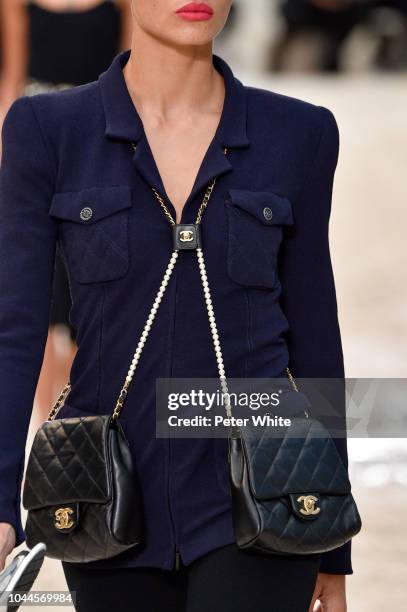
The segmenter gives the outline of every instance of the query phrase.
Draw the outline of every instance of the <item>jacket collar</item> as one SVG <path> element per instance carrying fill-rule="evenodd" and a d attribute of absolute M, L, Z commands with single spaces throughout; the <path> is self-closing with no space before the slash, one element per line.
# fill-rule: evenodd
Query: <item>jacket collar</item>
<path fill-rule="evenodd" d="M 106 122 L 105 135 L 109 138 L 127 141 L 138 141 L 143 135 L 144 131 L 142 122 L 133 103 L 127 88 L 122 70 L 129 58 L 131 50 L 127 50 L 117 55 L 108 69 L 99 76 L 99 81 Z M 249 142 L 246 129 L 247 117 L 246 98 L 244 86 L 233 74 L 227 63 L 214 53 L 213 58 L 213 64 L 223 77 L 225 84 L 225 101 L 219 125 L 216 134 L 216 138 L 222 146 L 241 148 L 248 146 Z"/>

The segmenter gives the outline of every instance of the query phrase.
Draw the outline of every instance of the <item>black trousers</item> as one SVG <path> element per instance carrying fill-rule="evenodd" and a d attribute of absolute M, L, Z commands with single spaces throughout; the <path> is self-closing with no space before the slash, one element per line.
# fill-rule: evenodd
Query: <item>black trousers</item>
<path fill-rule="evenodd" d="M 308 612 L 314 589 L 319 565 L 319 555 L 293 557 L 252 555 L 241 551 L 234 544 L 214 550 L 186 567 L 182 565 L 179 570 L 165 570 L 146 568 L 99 569 L 73 566 L 68 563 L 62 563 L 69 590 L 76 591 L 76 610 L 80 612 L 110 612 L 114 610 L 122 612 L 251 612 L 257 610 L 267 612 Z"/>

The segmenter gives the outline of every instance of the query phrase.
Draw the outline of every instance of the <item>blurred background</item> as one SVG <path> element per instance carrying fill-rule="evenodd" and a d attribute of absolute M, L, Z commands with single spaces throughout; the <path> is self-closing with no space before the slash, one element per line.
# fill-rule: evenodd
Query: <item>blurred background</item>
<path fill-rule="evenodd" d="M 229 62 L 236 75 L 246 84 L 269 89 L 331 108 L 339 125 L 341 144 L 334 189 L 330 236 L 347 377 L 407 378 L 407 252 L 406 248 L 407 192 L 405 176 L 407 162 L 407 0 L 235 0 L 228 26 L 216 42 L 215 51 Z M 110 63 L 115 53 L 130 46 L 130 16 L 128 0 L 40 0 L 1 0 L 1 54 L 0 103 L 1 119 L 12 101 L 19 95 L 78 85 L 96 78 Z M 349 458 L 354 494 L 362 514 L 363 530 L 353 541 L 354 574 L 348 578 L 348 608 L 350 612 L 406 611 L 407 596 L 407 522 L 407 443 L 405 439 L 349 439 Z M 31 431 L 31 437 L 65 383 L 75 350 L 75 330 L 69 326 L 69 292 L 62 264 L 57 257 L 53 304 L 48 342 L 35 403 Z M 47 560 L 35 587 L 39 589 L 65 589 L 64 578 L 58 562 Z"/>

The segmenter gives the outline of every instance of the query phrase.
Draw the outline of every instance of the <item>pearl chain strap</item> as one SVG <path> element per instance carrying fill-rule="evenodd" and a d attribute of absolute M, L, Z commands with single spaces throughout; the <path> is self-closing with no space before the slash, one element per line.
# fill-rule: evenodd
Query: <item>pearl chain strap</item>
<path fill-rule="evenodd" d="M 206 270 L 205 262 L 203 252 L 201 248 L 196 249 L 200 273 L 210 326 L 215 352 L 219 377 L 221 386 L 221 391 L 225 406 L 226 413 L 229 418 L 232 416 L 229 393 L 225 372 L 223 358 L 215 317 L 210 290 Z"/>
<path fill-rule="evenodd" d="M 141 335 L 124 383 L 112 415 L 114 419 L 119 417 L 123 404 L 128 392 L 128 388 L 132 380 L 142 352 L 153 323 L 160 305 L 169 281 L 178 258 L 178 251 L 173 251 L 162 281 L 159 289 L 157 293 L 153 304 Z"/>
<path fill-rule="evenodd" d="M 132 382 L 140 357 L 153 323 L 179 255 L 179 251 L 174 249 L 159 289 L 141 335 L 123 386 L 121 390 L 112 415 L 114 419 L 119 417 L 125 401 L 130 383 Z M 215 352 L 222 393 L 224 399 L 227 415 L 231 417 L 231 411 L 222 353 L 215 318 L 202 249 L 199 246 L 196 250 L 206 305 L 208 313 L 209 321 Z M 200 224 L 214 187 L 216 180 L 216 176 L 208 186 L 197 214 L 196 225 Z M 172 226 L 177 225 L 172 216 L 161 195 L 157 192 L 155 188 L 151 188 L 160 205 L 167 219 Z M 136 144 L 132 143 L 133 150 L 136 150 Z M 227 148 L 224 148 L 224 153 L 227 154 Z"/>

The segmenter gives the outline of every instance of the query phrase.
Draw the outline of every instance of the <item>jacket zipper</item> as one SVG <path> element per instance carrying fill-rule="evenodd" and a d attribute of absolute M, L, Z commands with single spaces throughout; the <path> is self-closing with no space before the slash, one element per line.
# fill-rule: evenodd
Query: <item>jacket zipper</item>
<path fill-rule="evenodd" d="M 168 507 L 170 520 L 172 531 L 174 546 L 174 560 L 173 567 L 176 571 L 180 571 L 182 559 L 181 554 L 178 548 L 176 536 L 175 523 L 172 511 L 170 495 L 170 479 L 171 457 L 171 440 L 169 437 L 168 442 L 168 480 L 167 484 L 168 500 Z"/>
<path fill-rule="evenodd" d="M 174 517 L 172 512 L 170 488 L 171 476 L 171 438 L 168 438 L 168 474 L 167 483 L 168 505 L 169 514 L 172 530 L 174 546 L 174 556 L 173 569 L 179 572 L 181 560 L 181 555 L 178 549 Z M 174 318 L 173 325 L 175 325 L 176 315 L 177 287 L 177 269 L 173 271 L 174 292 L 173 316 Z M 172 375 L 172 361 L 173 355 L 172 353 L 173 349 L 174 335 L 172 335 L 171 350 L 171 368 L 170 375 Z"/>
<path fill-rule="evenodd" d="M 180 570 L 181 557 L 180 553 L 177 548 L 175 551 L 175 570 L 178 571 Z"/>
<path fill-rule="evenodd" d="M 170 477 L 171 455 L 170 444 L 171 440 L 168 438 L 168 484 L 167 482 L 168 488 L 168 506 L 170 519 L 172 530 L 173 537 L 175 548 L 174 559 L 174 563 L 173 568 L 178 571 L 180 569 L 181 557 L 180 551 L 178 550 L 177 545 L 176 538 L 175 525 L 171 507 L 170 494 Z"/>

